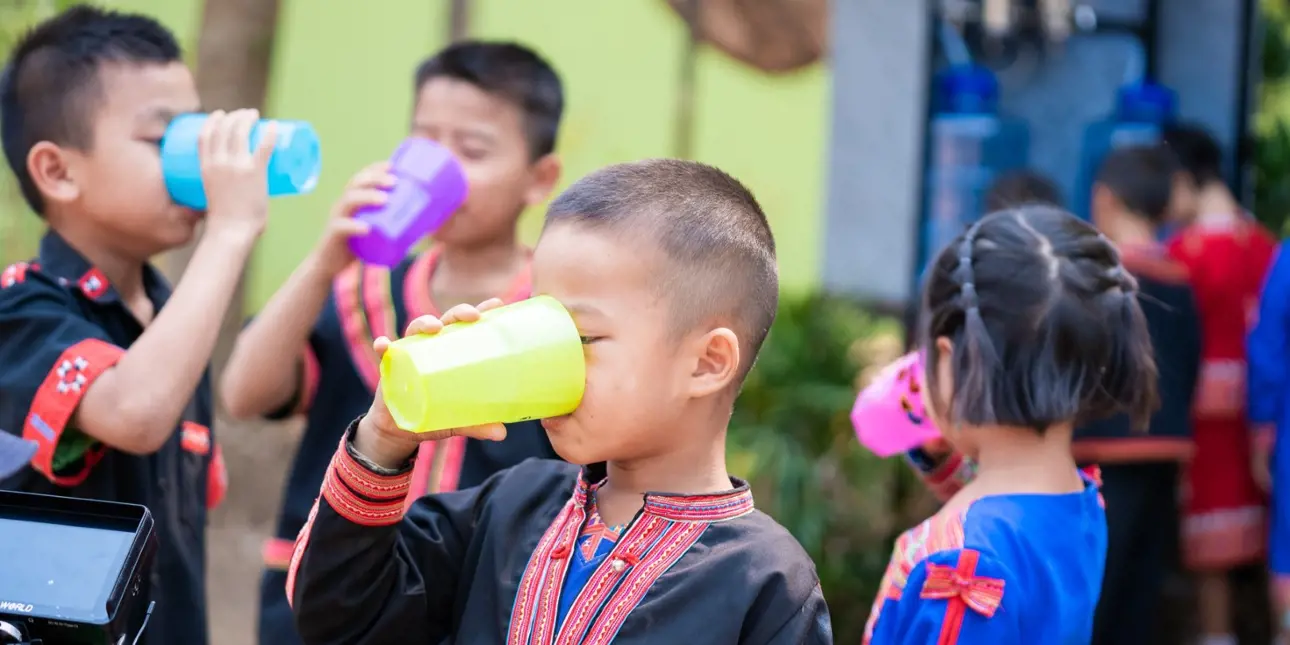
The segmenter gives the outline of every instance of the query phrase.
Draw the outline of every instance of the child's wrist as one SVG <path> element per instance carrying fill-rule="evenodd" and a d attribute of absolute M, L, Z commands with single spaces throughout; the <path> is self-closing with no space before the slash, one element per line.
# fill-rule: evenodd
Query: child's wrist
<path fill-rule="evenodd" d="M 353 437 L 353 446 L 354 450 L 381 468 L 396 469 L 402 468 L 417 450 L 419 444 L 414 440 L 397 439 L 382 431 L 368 415 L 360 421 Z"/>
<path fill-rule="evenodd" d="M 333 278 L 352 262 L 353 258 L 348 254 L 347 249 L 342 252 L 325 243 L 320 245 L 306 258 L 306 262 L 311 272 L 329 280 Z"/>

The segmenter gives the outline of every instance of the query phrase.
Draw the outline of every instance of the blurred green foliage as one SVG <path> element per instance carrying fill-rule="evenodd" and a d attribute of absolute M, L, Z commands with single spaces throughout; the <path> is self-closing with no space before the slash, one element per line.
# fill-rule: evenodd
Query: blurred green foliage
<path fill-rule="evenodd" d="M 933 511 L 936 507 L 900 460 L 881 460 L 861 448 L 848 417 L 860 380 L 904 351 L 898 322 L 872 315 L 853 302 L 833 296 L 787 297 L 735 408 L 729 439 L 730 471 L 750 480 L 758 507 L 777 519 L 797 537 L 816 564 L 833 617 L 836 642 L 860 642 L 864 624 L 896 535 Z"/>
<path fill-rule="evenodd" d="M 0 177 L 0 266 L 6 266 L 11 262 L 27 259 L 33 255 L 40 235 L 43 230 L 43 222 L 25 206 L 13 178 L 6 165 Z M 13 45 L 25 30 L 37 22 L 54 14 L 71 5 L 76 4 L 75 0 L 0 0 L 0 52 L 6 56 Z"/>
<path fill-rule="evenodd" d="M 1290 8 L 1285 0 L 1263 0 L 1262 82 L 1258 90 L 1257 114 L 1255 122 L 1254 177 L 1254 212 L 1259 219 L 1280 235 L 1290 234 L 1290 132 Z"/>

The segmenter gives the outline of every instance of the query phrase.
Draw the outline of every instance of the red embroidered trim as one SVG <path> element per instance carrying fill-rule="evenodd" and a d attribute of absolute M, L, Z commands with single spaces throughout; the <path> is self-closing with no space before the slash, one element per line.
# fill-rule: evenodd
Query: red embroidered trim
<path fill-rule="evenodd" d="M 442 312 L 433 301 L 430 289 L 433 274 L 441 255 L 440 247 L 432 246 L 416 258 L 409 267 L 404 279 L 404 301 L 409 320 L 426 315 L 440 316 Z M 499 297 L 508 304 L 529 298 L 532 294 L 531 251 L 528 251 L 530 261 L 518 272 L 504 294 Z"/>
<path fill-rule="evenodd" d="M 264 568 L 280 571 L 284 571 L 292 566 L 292 558 L 295 554 L 295 541 L 281 538 L 268 538 L 258 552 L 264 561 Z"/>
<path fill-rule="evenodd" d="M 391 339 L 396 339 L 401 336 L 396 314 L 392 292 L 392 278 L 389 270 L 383 267 L 365 266 L 363 278 L 363 300 L 369 327 L 373 336 L 384 336 Z"/>
<path fill-rule="evenodd" d="M 972 474 L 970 463 L 961 453 L 955 452 L 936 469 L 922 478 L 928 487 L 940 501 L 946 501 L 965 486 L 971 478 Z"/>
<path fill-rule="evenodd" d="M 369 390 L 374 391 L 379 380 L 379 361 L 372 347 L 375 338 L 369 328 L 367 318 L 361 303 L 361 280 L 363 272 L 362 264 L 355 262 L 341 272 L 334 281 L 334 293 L 345 340 L 354 368 Z"/>
<path fill-rule="evenodd" d="M 648 512 L 670 520 L 686 522 L 710 522 L 726 520 L 741 516 L 754 510 L 754 502 L 751 492 L 746 489 L 714 495 L 686 496 L 648 495 L 644 506 Z"/>
<path fill-rule="evenodd" d="M 228 488 L 228 474 L 220 445 L 215 443 L 212 458 L 208 468 L 207 509 L 215 509 L 224 501 Z"/>
<path fill-rule="evenodd" d="M 350 522 L 365 526 L 386 526 L 400 522 L 404 513 L 404 497 L 410 482 L 410 473 L 391 476 L 384 476 L 373 473 L 354 461 L 348 454 L 343 442 L 333 457 L 322 487 L 322 496 L 336 512 Z"/>
<path fill-rule="evenodd" d="M 316 395 L 320 379 L 320 368 L 318 359 L 311 346 L 307 342 L 302 354 L 302 372 L 301 393 L 292 414 L 301 415 L 308 412 Z"/>
<path fill-rule="evenodd" d="M 746 490 L 712 496 L 648 496 L 642 517 L 624 532 L 606 559 L 590 577 L 575 599 L 558 634 L 553 634 L 562 590 L 573 547 L 585 521 L 588 498 L 595 488 L 580 475 L 571 499 L 544 534 L 533 554 L 523 575 L 512 612 L 508 642 L 512 645 L 536 645 L 586 643 L 607 643 L 617 634 L 629 614 L 639 603 L 652 584 L 690 549 L 712 522 L 693 519 L 699 517 L 727 519 L 751 511 L 751 496 Z M 674 517 L 663 516 L 659 509 Z"/>
<path fill-rule="evenodd" d="M 585 639 L 564 641 L 571 644 L 577 642 L 593 645 L 605 644 L 612 641 L 630 614 L 661 575 L 673 566 L 697 541 L 708 527 L 709 523 L 691 522 L 667 523 L 662 535 L 648 551 L 638 556 L 635 550 L 625 550 L 624 560 L 626 575 L 614 592 L 603 604 L 603 609 Z M 601 603 L 596 603 L 596 609 L 600 609 Z M 566 626 L 562 631 L 569 630 Z"/>
<path fill-rule="evenodd" d="M 354 460 L 343 445 L 333 459 L 332 468 L 347 487 L 360 496 L 373 500 L 385 502 L 392 500 L 402 501 L 407 495 L 411 481 L 408 474 L 387 476 L 374 473 Z"/>
<path fill-rule="evenodd" d="M 451 437 L 437 442 L 424 442 L 419 446 L 413 469 L 411 490 L 408 496 L 407 505 L 411 504 L 416 499 L 428 493 L 450 492 L 457 490 L 468 439 L 464 437 Z M 440 449 L 445 451 L 444 460 L 437 472 L 434 467 L 436 455 Z M 432 480 L 437 480 L 437 485 L 433 487 L 429 485 Z"/>
<path fill-rule="evenodd" d="M 190 421 L 182 421 L 181 426 L 181 447 L 186 451 L 201 456 L 205 456 L 211 452 L 210 430 L 206 426 Z"/>
<path fill-rule="evenodd" d="M 938 644 L 943 645 L 952 645 L 958 642 L 958 637 L 968 608 L 987 618 L 992 617 L 1000 606 L 1004 592 L 1005 583 L 1002 579 L 974 576 L 979 559 L 979 551 L 964 548 L 960 553 L 956 568 L 927 563 L 927 576 L 920 593 L 921 599 L 940 599 L 949 600 Z"/>
<path fill-rule="evenodd" d="M 294 600 L 294 588 L 298 571 L 308 544 L 312 528 L 318 512 L 320 501 L 316 499 L 310 512 L 296 539 L 293 551 L 287 569 L 287 575 L 285 590 L 289 606 L 293 606 Z"/>
<path fill-rule="evenodd" d="M 108 292 L 110 284 L 105 275 L 98 268 L 91 268 L 78 280 L 78 284 L 84 294 L 91 299 L 96 300 Z"/>
<path fill-rule="evenodd" d="M 578 594 L 570 607 L 556 641 L 557 645 L 583 643 L 585 634 L 594 618 L 610 597 L 611 593 L 629 572 L 626 566 L 616 571 L 613 566 L 605 565 L 616 559 L 626 564 L 627 558 L 639 563 L 637 552 L 645 552 L 671 527 L 676 525 L 664 519 L 653 516 L 644 516 L 623 534 L 603 562 L 592 574 Z"/>
<path fill-rule="evenodd" d="M 99 446 L 86 453 L 82 470 L 70 476 L 55 476 L 52 466 L 55 451 L 62 434 L 86 391 L 101 374 L 116 364 L 124 354 L 124 350 L 101 340 L 87 339 L 68 347 L 54 363 L 34 396 L 24 425 L 23 438 L 34 442 L 39 446 L 31 462 L 32 467 L 58 486 L 72 487 L 84 482 L 92 468 L 105 454 L 106 448 Z"/>
<path fill-rule="evenodd" d="M 585 495 L 578 494 L 585 489 L 580 477 L 578 488 L 546 531 L 533 551 L 521 579 L 512 611 L 507 642 L 511 645 L 524 645 L 530 643 L 551 643 L 554 614 L 567 570 L 570 550 L 568 545 L 573 543 L 585 519 Z M 539 622 L 544 610 L 553 615 Z M 549 601 L 553 594 L 556 600 L 554 604 Z"/>
<path fill-rule="evenodd" d="M 287 571 L 294 556 L 295 546 L 295 541 L 278 538 L 270 538 L 265 541 L 262 547 L 262 558 L 266 568 L 279 571 Z"/>
<path fill-rule="evenodd" d="M 433 270 L 437 263 L 440 250 L 433 246 L 414 259 L 404 276 L 404 304 L 410 321 L 421 316 L 431 315 L 438 317 L 441 313 L 433 302 L 430 289 Z"/>
<path fill-rule="evenodd" d="M 0 288 L 5 288 L 20 284 L 25 280 L 27 271 L 30 267 L 33 271 L 36 267 L 26 262 L 19 262 L 10 265 L 2 272 L 0 272 Z"/>

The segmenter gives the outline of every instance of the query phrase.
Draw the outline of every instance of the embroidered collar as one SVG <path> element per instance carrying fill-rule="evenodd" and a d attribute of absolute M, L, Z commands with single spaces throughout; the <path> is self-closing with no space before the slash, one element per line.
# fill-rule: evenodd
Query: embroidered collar
<path fill-rule="evenodd" d="M 84 296 L 97 303 L 119 303 L 120 297 L 105 275 L 57 233 L 51 230 L 42 238 L 39 249 L 39 269 L 66 285 L 76 284 Z M 156 269 L 149 264 L 143 266 L 144 274 L 144 285 L 150 299 L 159 306 L 167 300 L 170 294 L 170 289 L 165 280 Z"/>
<path fill-rule="evenodd" d="M 440 246 L 433 245 L 414 259 L 408 269 L 404 282 L 404 299 L 410 318 L 428 315 L 438 316 L 443 315 L 431 297 L 431 281 L 440 259 L 442 250 Z M 531 282 L 531 251 L 528 251 L 529 261 L 515 276 L 507 291 L 499 296 L 507 305 L 530 297 L 532 291 Z"/>
<path fill-rule="evenodd" d="M 747 482 L 731 476 L 732 489 L 727 491 L 696 495 L 673 493 L 649 492 L 645 494 L 642 513 L 678 522 L 711 522 L 732 519 L 746 514 L 754 509 L 753 497 Z M 598 463 L 585 466 L 579 474 L 573 495 L 575 504 L 586 510 L 594 501 L 594 493 L 605 481 L 605 464 Z"/>

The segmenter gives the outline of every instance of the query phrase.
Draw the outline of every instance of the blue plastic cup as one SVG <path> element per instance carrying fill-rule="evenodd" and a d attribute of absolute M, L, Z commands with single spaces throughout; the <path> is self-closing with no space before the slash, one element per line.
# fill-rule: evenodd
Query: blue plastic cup
<path fill-rule="evenodd" d="M 305 121 L 285 120 L 272 120 L 276 124 L 277 136 L 267 172 L 268 193 L 270 197 L 304 194 L 311 192 L 316 186 L 321 166 L 321 153 L 319 140 L 312 126 Z M 161 144 L 161 161 L 166 186 L 171 197 L 176 203 L 198 210 L 207 209 L 207 197 L 202 183 L 198 141 L 207 114 L 185 114 L 177 117 L 170 122 Z M 271 120 L 259 120 L 252 129 L 248 143 L 252 150 L 258 145 L 265 125 Z"/>

